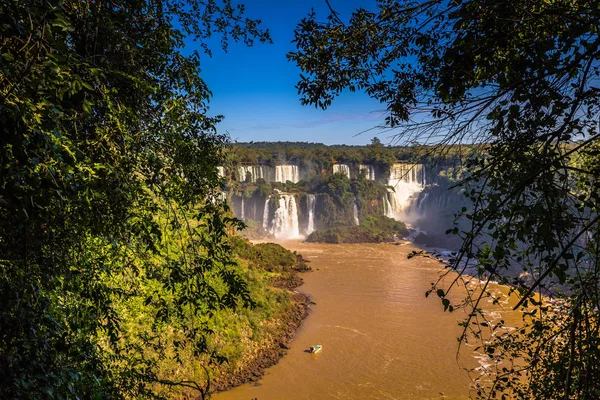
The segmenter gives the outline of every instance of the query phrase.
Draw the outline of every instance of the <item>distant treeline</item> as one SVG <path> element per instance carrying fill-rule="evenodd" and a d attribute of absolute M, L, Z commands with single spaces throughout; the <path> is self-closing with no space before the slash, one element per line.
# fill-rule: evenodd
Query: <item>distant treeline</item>
<path fill-rule="evenodd" d="M 355 164 L 367 164 L 384 169 L 398 161 L 406 161 L 428 165 L 442 164 L 446 167 L 451 166 L 457 166 L 461 160 L 479 150 L 479 146 L 469 145 L 437 146 L 416 145 L 412 146 L 387 146 L 375 137 L 370 145 L 327 145 L 320 143 L 298 142 L 260 142 L 236 143 L 230 147 L 226 165 L 233 166 L 245 163 L 254 164 L 274 165 L 286 163 L 293 163 L 302 166 L 325 169 L 336 163 Z"/>

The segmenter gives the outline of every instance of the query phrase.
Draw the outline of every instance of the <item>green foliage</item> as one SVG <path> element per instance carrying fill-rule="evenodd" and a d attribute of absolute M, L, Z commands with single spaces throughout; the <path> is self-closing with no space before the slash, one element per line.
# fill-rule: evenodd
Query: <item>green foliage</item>
<path fill-rule="evenodd" d="M 353 176 L 359 175 L 359 164 L 374 165 L 378 179 L 386 180 L 390 165 L 400 160 L 417 160 L 430 166 L 438 165 L 442 168 L 456 165 L 459 159 L 469 154 L 473 146 L 463 145 L 449 146 L 444 153 L 435 153 L 433 147 L 417 145 L 407 146 L 385 146 L 379 141 L 366 146 L 334 145 L 325 145 L 317 143 L 285 142 L 263 142 L 237 143 L 228 148 L 227 159 L 224 164 L 232 170 L 242 163 L 271 166 L 289 163 L 297 165 L 304 171 L 309 171 L 305 178 L 308 180 L 326 173 L 331 173 L 333 164 L 338 163 L 349 164 Z M 246 177 L 235 177 L 236 180 L 243 182 Z"/>
<path fill-rule="evenodd" d="M 275 243 L 266 243 L 250 244 L 247 239 L 237 236 L 232 236 L 229 240 L 232 245 L 232 248 L 235 254 L 244 259 L 249 261 L 252 268 L 259 268 L 271 272 L 278 272 L 303 271 L 307 269 L 303 259 L 295 252 L 291 252 L 280 245 Z"/>
<path fill-rule="evenodd" d="M 266 199 L 270 197 L 272 202 L 277 200 L 279 191 L 296 195 L 296 202 L 299 206 L 298 214 L 301 219 L 307 215 L 304 207 L 307 203 L 307 194 L 313 194 L 317 197 L 316 210 L 316 218 L 322 227 L 345 226 L 354 224 L 353 209 L 356 202 L 360 219 L 364 218 L 371 214 L 383 214 L 383 208 L 380 203 L 382 198 L 388 194 L 386 186 L 376 181 L 366 179 L 364 175 L 358 174 L 354 179 L 348 179 L 345 175 L 328 173 L 315 176 L 311 179 L 301 181 L 297 183 L 281 183 L 277 182 L 267 183 L 262 178 L 253 183 L 239 183 L 230 180 L 226 189 L 231 194 L 236 193 L 252 200 L 250 203 L 246 202 L 246 207 L 250 204 L 259 204 L 261 208 Z M 250 228 L 243 231 L 244 235 L 250 238 L 261 238 L 260 234 L 264 232 L 255 221 L 246 221 L 250 224 Z M 275 207 L 270 207 L 270 214 L 267 218 L 272 218 L 275 211 Z M 237 198 L 232 200 L 237 204 L 241 200 Z M 262 219 L 262 213 L 256 217 Z"/>
<path fill-rule="evenodd" d="M 306 240 L 307 242 L 324 243 L 367 243 L 392 242 L 409 234 L 405 224 L 385 216 L 370 216 L 361 222 L 361 226 L 339 226 L 313 232 Z"/>
<path fill-rule="evenodd" d="M 317 218 L 324 226 L 329 227 L 351 225 L 353 218 L 353 209 L 354 195 L 351 190 L 351 182 L 344 174 L 331 174 L 320 180 L 319 184 L 315 190 L 319 193 L 323 193 L 319 198 L 320 207 L 317 208 Z"/>
<path fill-rule="evenodd" d="M 600 220 L 598 206 L 600 199 L 598 159 L 600 95 L 597 85 L 600 74 L 598 22 L 600 15 L 600 3 L 563 0 L 544 2 L 516 2 L 507 0 L 457 1 L 438 0 L 419 2 L 399 0 L 378 1 L 376 12 L 358 8 L 347 22 L 334 12 L 320 23 L 314 11 L 297 26 L 295 39 L 297 50 L 287 56 L 303 70 L 298 86 L 303 103 L 325 108 L 344 90 L 362 90 L 387 106 L 386 125 L 399 128 L 399 140 L 439 144 L 437 153 L 446 154 L 449 144 L 485 143 L 455 175 L 474 208 L 464 210 L 457 216 L 469 220 L 470 227 L 448 231 L 460 236 L 464 244 L 454 263 L 462 271 L 463 263 L 476 262 L 480 277 L 513 283 L 521 299 L 518 305 L 527 314 L 524 329 L 513 335 L 485 320 L 479 305 L 488 290 L 464 301 L 468 316 L 461 339 L 466 340 L 469 333 L 481 339 L 490 326 L 494 336 L 483 346 L 498 364 L 475 382 L 478 397 L 500 397 L 560 399 L 598 398 L 600 372 L 595 366 L 600 355 L 597 345 L 598 332 Z M 533 296 L 540 290 L 566 299 L 560 317 L 552 316 Z M 443 298 L 444 309 L 450 309 L 449 299 Z M 532 280 L 517 279 L 520 272 Z M 526 307 L 533 303 L 536 314 Z"/>
<path fill-rule="evenodd" d="M 219 183 L 216 172 L 226 138 L 214 132 L 220 117 L 206 117 L 210 92 L 200 77 L 200 54 L 181 53 L 185 38 L 193 38 L 208 52 L 207 37 L 219 34 L 225 47 L 228 39 L 245 41 L 269 40 L 268 34 L 258 29 L 256 21 L 242 18 L 243 9 L 225 2 L 191 0 L 95 2 L 0 0 L 2 19 L 0 53 L 0 391 L 1 398 L 138 398 L 163 396 L 155 384 L 192 387 L 203 395 L 205 390 L 193 382 L 159 374 L 164 358 L 178 364 L 184 351 L 196 356 L 207 355 L 209 363 L 222 360 L 208 348 L 209 325 L 206 320 L 223 309 L 235 309 L 250 302 L 247 287 L 237 270 L 223 237 L 236 223 L 215 199 Z M 129 330 L 130 314 L 154 321 L 146 330 Z M 173 336 L 163 340 L 166 329 Z"/>
<path fill-rule="evenodd" d="M 387 188 L 383 185 L 371 180 L 367 180 L 364 176 L 360 175 L 358 178 L 352 181 L 352 192 L 354 193 L 355 199 L 359 213 L 359 218 L 361 221 L 370 215 L 374 215 L 383 214 L 383 206 L 373 209 L 369 205 L 375 203 L 379 204 L 383 198 L 385 198 L 388 194 Z"/>
<path fill-rule="evenodd" d="M 149 383 L 150 391 L 163 397 L 192 396 L 189 386 L 195 383 L 209 387 L 208 379 L 216 381 L 236 371 L 241 365 L 255 357 L 257 347 L 269 345 L 265 341 L 278 334 L 281 327 L 279 323 L 294 306 L 287 291 L 273 288 L 270 283 L 281 276 L 286 278 L 298 269 L 282 268 L 283 260 L 296 260 L 298 256 L 279 246 L 273 249 L 278 255 L 257 260 L 252 250 L 253 246 L 243 239 L 229 236 L 226 241 L 228 245 L 228 251 L 236 262 L 227 269 L 238 275 L 245 284 L 253 307 L 248 307 L 242 302 L 232 306 L 209 310 L 207 301 L 198 311 L 182 319 L 173 312 L 173 305 L 181 301 L 182 293 L 172 294 L 163 287 L 150 280 L 133 279 L 127 282 L 140 291 L 140 296 L 130 296 L 119 299 L 115 305 L 121 316 L 127 316 L 121 321 L 120 342 L 130 355 L 135 354 L 133 348 L 143 352 L 144 359 L 139 359 L 137 368 L 152 366 L 156 371 L 158 380 Z M 164 263 L 163 258 L 174 259 L 180 250 L 176 240 L 166 239 L 164 249 L 147 263 L 145 272 L 170 274 L 172 270 L 160 268 Z M 207 329 L 210 333 L 205 336 L 205 351 L 199 352 L 185 340 L 182 329 Z M 208 271 L 203 279 L 212 286 L 218 295 L 227 293 L 227 288 L 217 271 Z M 188 385 L 172 386 L 165 383 L 186 380 Z M 164 311 L 165 304 L 170 306 Z"/>
<path fill-rule="evenodd" d="M 395 234 L 403 236 L 408 235 L 408 231 L 405 224 L 388 217 L 384 216 L 370 216 L 361 221 L 361 226 L 365 227 L 371 230 L 375 231 L 379 230 L 383 232 L 394 232 Z"/>
<path fill-rule="evenodd" d="M 242 234 L 244 237 L 251 240 L 256 239 L 260 239 L 265 238 L 268 234 L 263 227 L 261 223 L 256 221 L 252 219 L 246 219 L 244 228 L 237 233 Z"/>

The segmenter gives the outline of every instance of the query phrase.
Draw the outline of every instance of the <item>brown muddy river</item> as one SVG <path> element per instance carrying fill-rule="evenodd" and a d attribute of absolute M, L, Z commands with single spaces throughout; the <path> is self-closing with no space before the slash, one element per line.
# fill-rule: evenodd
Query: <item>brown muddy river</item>
<path fill-rule="evenodd" d="M 314 272 L 303 274 L 305 284 L 297 290 L 308 293 L 316 304 L 298 332 L 287 355 L 276 365 L 268 370 L 258 384 L 247 384 L 214 396 L 214 400 L 330 399 L 464 399 L 470 396 L 470 378 L 464 369 L 486 364 L 485 360 L 470 347 L 463 347 L 457 359 L 457 338 L 462 329 L 456 323 L 464 318 L 464 311 L 444 312 L 437 296 L 425 298 L 424 294 L 438 277 L 443 265 L 433 259 L 418 257 L 407 259 L 406 255 L 413 249 L 407 245 L 375 244 L 333 245 L 302 243 L 298 241 L 282 242 L 285 247 L 296 250 L 309 260 Z M 503 318 L 509 326 L 516 326 L 521 318 L 517 312 L 503 311 L 496 306 L 494 312 L 497 318 Z M 304 352 L 312 344 L 323 344 L 323 350 L 315 355 Z M 464 293 L 465 288 L 454 290 L 454 298 Z"/>

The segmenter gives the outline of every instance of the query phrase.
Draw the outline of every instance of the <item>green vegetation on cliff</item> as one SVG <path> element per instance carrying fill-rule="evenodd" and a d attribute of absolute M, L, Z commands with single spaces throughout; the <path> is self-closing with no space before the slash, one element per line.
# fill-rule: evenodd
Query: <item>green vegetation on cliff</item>
<path fill-rule="evenodd" d="M 447 188 L 458 180 L 464 172 L 460 165 L 460 157 L 477 150 L 475 146 L 455 146 L 442 156 L 431 157 L 427 146 L 403 147 L 384 146 L 375 138 L 369 146 L 327 146 L 319 144 L 290 142 L 272 143 L 265 142 L 236 144 L 229 149 L 227 160 L 221 167 L 224 186 L 229 201 L 237 216 L 246 221 L 250 228 L 242 233 L 252 238 L 267 237 L 275 210 L 280 207 L 277 202 L 281 194 L 295 197 L 295 203 L 301 233 L 341 226 L 353 226 L 356 217 L 361 221 L 371 215 L 399 215 L 397 205 L 389 194 L 396 189 L 387 186 L 390 181 L 390 171 L 394 171 L 394 182 L 398 176 L 399 167 L 392 166 L 400 160 L 410 160 L 419 163 L 401 162 L 405 167 L 407 181 L 424 185 Z M 274 182 L 283 179 L 283 170 L 287 177 L 298 182 Z M 309 229 L 309 213 L 312 213 L 313 223 Z M 265 207 L 269 198 L 269 210 Z"/>
<path fill-rule="evenodd" d="M 0 398 L 89 399 L 160 398 L 195 389 L 194 397 L 206 395 L 207 372 L 212 376 L 226 356 L 231 366 L 243 359 L 254 339 L 258 343 L 278 329 L 274 322 L 293 307 L 287 292 L 270 286 L 279 273 L 263 264 L 234 255 L 226 236 L 240 225 L 219 200 L 216 166 L 222 162 L 226 137 L 215 132 L 220 118 L 207 116 L 210 93 L 200 74 L 200 53 L 182 49 L 192 39 L 208 52 L 209 36 L 245 42 L 268 41 L 270 36 L 258 27 L 258 22 L 243 17 L 243 8 L 209 0 L 121 1 L 115 2 L 1 0 L 0 95 Z"/>
<path fill-rule="evenodd" d="M 370 243 L 389 242 L 397 240 L 406 236 L 408 232 L 405 224 L 390 218 L 383 216 L 369 216 L 362 221 L 360 226 L 338 226 L 316 231 L 309 235 L 305 241 L 319 243 Z"/>
<path fill-rule="evenodd" d="M 224 165 L 228 167 L 234 167 L 243 163 L 255 165 L 275 165 L 289 163 L 312 169 L 317 171 L 330 170 L 332 165 L 336 163 L 355 165 L 361 164 L 372 165 L 377 169 L 383 171 L 388 170 L 389 166 L 398 160 L 431 163 L 442 163 L 446 165 L 460 165 L 459 161 L 476 148 L 470 145 L 463 145 L 449 146 L 443 154 L 433 152 L 433 147 L 416 145 L 410 146 L 398 146 L 384 145 L 378 138 L 374 138 L 371 144 L 366 146 L 354 145 L 326 145 L 318 143 L 290 142 L 263 142 L 237 143 L 229 148 L 227 160 Z M 240 181 L 245 177 L 239 177 Z"/>

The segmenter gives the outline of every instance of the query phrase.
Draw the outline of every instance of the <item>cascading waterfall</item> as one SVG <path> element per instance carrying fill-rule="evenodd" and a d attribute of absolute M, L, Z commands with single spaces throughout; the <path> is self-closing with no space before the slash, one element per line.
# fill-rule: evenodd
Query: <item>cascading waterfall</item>
<path fill-rule="evenodd" d="M 390 172 L 390 179 L 401 180 L 408 183 L 413 183 L 424 184 L 425 171 L 422 164 L 401 163 L 397 163 L 391 165 Z"/>
<path fill-rule="evenodd" d="M 344 164 L 333 164 L 333 173 L 341 173 L 345 175 L 350 179 L 350 169 L 348 165 Z"/>
<path fill-rule="evenodd" d="M 300 179 L 298 166 L 294 165 L 279 165 L 275 167 L 275 181 L 284 183 L 288 181 L 295 183 L 299 182 Z"/>
<path fill-rule="evenodd" d="M 244 221 L 245 221 L 245 208 L 244 201 L 244 197 L 242 194 L 241 199 L 241 220 Z"/>
<path fill-rule="evenodd" d="M 418 212 L 423 212 L 424 210 L 424 206 L 426 203 L 428 195 L 429 196 L 430 193 L 428 192 L 425 193 L 424 193 L 420 196 L 416 207 Z"/>
<path fill-rule="evenodd" d="M 268 231 L 269 229 L 270 222 L 269 218 L 270 210 L 270 204 L 271 202 L 269 197 L 267 197 L 265 201 L 265 203 L 263 215 L 263 221 L 262 225 L 264 230 Z"/>
<path fill-rule="evenodd" d="M 266 166 L 262 166 L 244 165 L 237 168 L 239 181 L 241 182 L 245 182 L 248 176 L 248 172 L 250 175 L 249 177 L 251 182 L 256 182 L 257 179 L 261 178 L 268 182 L 272 182 L 274 179 L 274 172 L 272 167 Z"/>
<path fill-rule="evenodd" d="M 366 171 L 366 175 L 365 175 L 367 180 L 376 180 L 375 175 L 375 168 L 371 165 L 361 165 L 363 164 L 359 165 L 359 171 L 364 170 Z"/>
<path fill-rule="evenodd" d="M 314 225 L 314 220 L 316 201 L 315 195 L 309 194 L 307 195 L 308 223 L 306 233 L 308 235 L 310 235 L 315 230 Z"/>
<path fill-rule="evenodd" d="M 359 220 L 358 214 L 358 210 L 356 198 L 354 199 L 353 208 L 353 216 L 355 225 L 360 225 Z"/>
<path fill-rule="evenodd" d="M 390 218 L 394 218 L 395 216 L 394 210 L 387 196 L 386 195 L 383 199 L 383 204 L 385 217 L 386 216 Z"/>
<path fill-rule="evenodd" d="M 300 236 L 299 232 L 298 211 L 294 195 L 282 194 L 277 194 L 278 198 L 275 204 L 276 208 L 273 214 L 272 220 L 269 219 L 271 203 L 274 201 L 267 197 L 265 207 L 265 211 L 263 217 L 263 228 L 278 238 L 295 238 Z"/>
<path fill-rule="evenodd" d="M 391 166 L 388 184 L 390 191 L 388 194 L 389 204 L 391 206 L 385 214 L 397 219 L 410 204 L 414 197 L 423 190 L 424 172 L 423 166 L 419 164 L 398 163 Z"/>
<path fill-rule="evenodd" d="M 399 219 L 404 211 L 410 204 L 413 199 L 423 190 L 424 184 L 424 169 L 422 164 L 397 163 L 391 166 L 388 184 L 390 188 L 388 194 L 389 202 L 391 206 L 391 212 L 386 211 L 386 215 L 392 218 Z"/>

